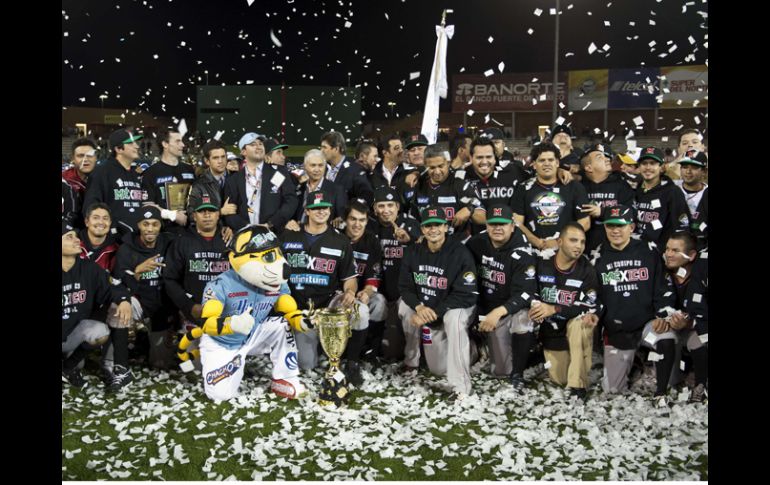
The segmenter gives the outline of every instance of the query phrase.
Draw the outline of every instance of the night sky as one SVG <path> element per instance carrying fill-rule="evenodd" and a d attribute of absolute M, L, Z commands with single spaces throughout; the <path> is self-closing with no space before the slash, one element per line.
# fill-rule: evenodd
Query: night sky
<path fill-rule="evenodd" d="M 554 16 L 550 14 L 556 0 L 480 0 L 294 1 L 236 0 L 63 0 L 62 5 L 62 106 L 100 106 L 99 94 L 108 94 L 103 106 L 134 109 L 171 117 L 192 117 L 195 112 L 195 84 L 205 84 L 207 70 L 209 85 L 242 84 L 347 85 L 362 85 L 363 121 L 389 118 L 388 100 L 397 102 L 396 117 L 402 117 L 423 108 L 436 40 L 434 26 L 440 22 L 442 9 L 453 9 L 446 22 L 455 25 L 455 34 L 448 47 L 448 76 L 458 73 L 481 73 L 504 62 L 504 72 L 553 71 Z M 559 70 L 700 64 L 708 63 L 708 3 L 702 0 L 561 0 Z M 442 112 L 451 110 L 451 99 L 442 101 Z M 420 72 L 419 78 L 410 81 L 410 73 Z M 587 53 L 592 42 L 599 50 Z"/>

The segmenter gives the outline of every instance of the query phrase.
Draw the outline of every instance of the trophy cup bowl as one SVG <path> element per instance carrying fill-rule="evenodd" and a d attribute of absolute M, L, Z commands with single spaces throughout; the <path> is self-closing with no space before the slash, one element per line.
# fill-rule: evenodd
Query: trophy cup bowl
<path fill-rule="evenodd" d="M 319 396 L 319 404 L 328 405 L 334 404 L 338 407 L 347 403 L 349 395 L 348 382 L 344 374 L 340 369 L 340 359 L 344 352 L 351 334 L 350 317 L 355 311 L 354 306 L 348 309 L 338 308 L 325 308 L 310 312 L 308 316 L 313 322 L 317 330 L 321 345 L 330 362 L 329 369 L 326 371 Z"/>

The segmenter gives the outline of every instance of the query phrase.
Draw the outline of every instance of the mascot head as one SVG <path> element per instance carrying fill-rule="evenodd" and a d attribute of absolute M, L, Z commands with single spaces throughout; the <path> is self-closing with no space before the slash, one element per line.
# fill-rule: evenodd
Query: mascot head
<path fill-rule="evenodd" d="M 276 235 L 268 229 L 261 226 L 251 225 L 243 228 L 235 234 L 230 244 L 228 257 L 232 268 L 237 272 L 239 276 L 249 283 L 264 290 L 274 292 L 279 290 L 281 285 L 287 281 L 290 273 L 289 266 L 279 248 L 278 239 Z"/>

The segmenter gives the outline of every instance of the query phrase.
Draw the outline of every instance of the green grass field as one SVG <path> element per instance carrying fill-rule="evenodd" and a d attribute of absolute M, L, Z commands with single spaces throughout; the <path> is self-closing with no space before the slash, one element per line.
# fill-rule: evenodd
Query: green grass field
<path fill-rule="evenodd" d="M 374 369 L 366 363 L 364 388 L 354 391 L 349 406 L 338 410 L 321 407 L 314 400 L 321 377 L 320 369 L 302 377 L 311 395 L 300 401 L 287 401 L 267 391 L 269 383 L 266 359 L 249 360 L 240 398 L 215 405 L 204 396 L 199 374 L 134 369 L 137 380 L 118 396 L 106 396 L 97 376 L 86 370 L 89 386 L 81 391 L 62 385 L 62 480 L 574 480 L 708 480 L 708 407 L 678 402 L 668 409 L 654 409 L 641 390 L 627 396 L 605 396 L 594 384 L 586 404 L 567 401 L 562 390 L 548 383 L 536 368 L 527 372 L 531 382 L 525 395 L 516 396 L 507 382 L 490 376 L 477 364 L 474 368 L 474 394 L 460 403 L 448 403 L 444 380 L 423 372 L 411 377 L 395 374 L 395 364 Z M 592 383 L 601 376 L 600 368 L 591 372 Z"/>

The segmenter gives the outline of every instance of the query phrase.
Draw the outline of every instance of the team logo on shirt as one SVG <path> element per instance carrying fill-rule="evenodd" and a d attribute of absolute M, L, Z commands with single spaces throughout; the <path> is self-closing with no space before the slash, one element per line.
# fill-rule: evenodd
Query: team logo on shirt
<path fill-rule="evenodd" d="M 472 272 L 467 272 L 463 274 L 463 279 L 465 283 L 469 285 L 475 283 L 476 279 L 476 275 Z"/>
<path fill-rule="evenodd" d="M 288 352 L 285 358 L 285 362 L 286 366 L 289 370 L 296 370 L 298 367 L 297 359 L 297 355 L 296 352 Z"/>
<path fill-rule="evenodd" d="M 299 249 L 299 250 L 303 249 L 303 244 L 299 242 L 286 242 L 283 244 L 283 248 L 288 250 L 289 249 Z"/>
<path fill-rule="evenodd" d="M 537 225 L 554 225 L 558 223 L 560 214 L 566 204 L 558 194 L 554 192 L 546 192 L 539 195 L 530 205 L 530 206 L 534 208 L 537 214 Z"/>
<path fill-rule="evenodd" d="M 536 273 L 535 271 L 535 267 L 533 266 L 529 266 L 525 272 L 525 275 L 529 278 L 534 278 Z"/>

